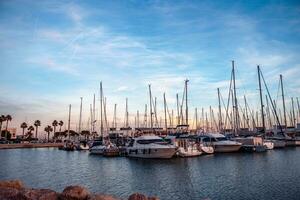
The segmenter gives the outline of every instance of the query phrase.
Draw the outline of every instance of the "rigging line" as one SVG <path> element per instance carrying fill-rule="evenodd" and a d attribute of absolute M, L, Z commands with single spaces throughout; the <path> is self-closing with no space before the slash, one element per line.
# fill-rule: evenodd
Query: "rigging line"
<path fill-rule="evenodd" d="M 230 85 L 228 93 L 228 98 L 226 110 L 225 127 L 227 124 L 227 118 L 229 110 L 229 106 L 231 97 L 232 89 L 233 73 L 231 73 Z M 230 118 L 230 123 L 232 123 L 232 121 Z"/>
<path fill-rule="evenodd" d="M 268 87 L 267 86 L 263 75 L 261 69 L 259 69 L 261 76 L 263 80 L 263 82 L 267 91 L 268 96 L 270 100 L 272 107 L 272 108 L 274 111 L 276 115 L 276 119 L 281 130 L 281 132 L 283 132 L 282 129 L 282 125 L 281 127 L 280 123 L 276 110 L 270 94 L 269 91 Z"/>

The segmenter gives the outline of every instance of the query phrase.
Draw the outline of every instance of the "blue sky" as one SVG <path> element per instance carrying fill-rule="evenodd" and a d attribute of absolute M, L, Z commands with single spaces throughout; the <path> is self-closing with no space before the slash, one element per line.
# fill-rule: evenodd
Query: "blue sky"
<path fill-rule="evenodd" d="M 144 104 L 148 102 L 147 84 L 152 84 L 153 93 L 158 99 L 159 110 L 162 111 L 162 93 L 166 92 L 169 107 L 175 109 L 175 93 L 182 93 L 184 80 L 189 79 L 189 104 L 191 109 L 218 105 L 216 90 L 219 86 L 225 99 L 230 78 L 231 60 L 235 60 L 237 69 L 238 97 L 246 95 L 254 109 L 258 104 L 256 65 L 260 65 L 274 97 L 276 98 L 279 74 L 283 74 L 288 98 L 299 96 L 300 53 L 300 4 L 296 1 L 26 1 L 10 1 L 1 0 L 0 5 L 0 58 L 1 62 L 0 107 L 1 114 L 10 114 L 14 117 L 13 126 L 17 126 L 24 120 L 30 123 L 36 119 L 41 119 L 44 126 L 55 119 L 66 121 L 68 104 L 73 104 L 72 123 L 74 127 L 78 120 L 80 97 L 84 97 L 84 121 L 88 120 L 89 108 L 93 94 L 99 95 L 99 81 L 103 81 L 104 92 L 107 97 L 109 118 L 114 102 L 118 104 L 119 123 L 123 122 L 125 100 L 128 96 L 131 121 L 136 110 L 144 111 Z M 192 111 L 189 118 L 193 118 Z"/>

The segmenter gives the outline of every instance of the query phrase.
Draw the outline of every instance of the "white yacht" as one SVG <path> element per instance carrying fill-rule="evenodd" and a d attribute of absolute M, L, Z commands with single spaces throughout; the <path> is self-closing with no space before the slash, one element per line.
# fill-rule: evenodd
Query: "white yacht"
<path fill-rule="evenodd" d="M 234 141 L 232 141 L 228 139 L 223 135 L 218 133 L 206 133 L 205 136 L 209 137 L 214 147 L 214 152 L 221 153 L 230 152 L 234 152 L 239 151 L 242 146 L 242 144 L 238 142 Z"/>
<path fill-rule="evenodd" d="M 169 158 L 173 157 L 176 152 L 176 146 L 167 142 L 162 138 L 154 135 L 145 135 L 132 139 L 129 144 L 126 148 L 126 152 L 129 157 L 146 158 Z"/>

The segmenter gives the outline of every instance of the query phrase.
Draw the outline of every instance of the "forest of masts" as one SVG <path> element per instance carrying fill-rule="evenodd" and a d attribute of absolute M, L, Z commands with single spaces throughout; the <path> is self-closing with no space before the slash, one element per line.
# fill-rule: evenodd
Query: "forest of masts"
<path fill-rule="evenodd" d="M 114 104 L 113 115 L 112 119 L 108 119 L 107 114 L 107 99 L 104 95 L 103 91 L 102 82 L 100 82 L 100 97 L 98 118 L 96 115 L 96 97 L 94 93 L 92 105 L 90 103 L 90 112 L 87 124 L 84 128 L 82 125 L 82 103 L 83 99 L 81 96 L 79 122 L 76 128 L 79 133 L 84 129 L 101 136 L 105 135 L 110 131 L 114 131 L 118 129 L 122 130 L 143 129 L 153 129 L 171 132 L 176 131 L 176 127 L 181 126 L 188 126 L 192 132 L 223 132 L 227 131 L 235 133 L 244 130 L 254 131 L 259 130 L 266 131 L 270 130 L 275 126 L 280 126 L 284 129 L 287 127 L 296 127 L 298 122 L 300 122 L 300 107 L 298 97 L 285 100 L 285 96 L 283 82 L 283 76 L 279 75 L 279 85 L 280 99 L 273 99 L 269 92 L 268 87 L 259 66 L 257 68 L 260 107 L 254 109 L 249 106 L 246 95 L 241 98 L 237 98 L 236 82 L 234 61 L 232 61 L 232 67 L 230 83 L 226 100 L 223 97 L 218 87 L 216 94 L 218 102 L 218 108 L 209 106 L 209 109 L 197 108 L 193 110 L 193 117 L 189 119 L 188 94 L 188 80 L 185 80 L 182 96 L 176 93 L 176 109 L 170 109 L 164 92 L 163 94 L 163 112 L 157 113 L 157 97 L 152 97 L 151 84 L 148 85 L 149 93 L 149 101 L 145 106 L 143 111 L 137 110 L 135 114 L 129 114 L 128 109 L 128 99 L 125 100 L 125 110 L 124 119 L 121 124 L 117 117 L 117 104 Z M 71 104 L 69 110 L 69 116 L 71 112 Z"/>

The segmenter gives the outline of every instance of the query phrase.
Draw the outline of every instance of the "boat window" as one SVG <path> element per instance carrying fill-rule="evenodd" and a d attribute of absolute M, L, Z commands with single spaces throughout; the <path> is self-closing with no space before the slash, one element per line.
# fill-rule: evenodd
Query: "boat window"
<path fill-rule="evenodd" d="M 161 139 L 150 139 L 148 140 L 139 140 L 136 142 L 140 144 L 144 144 L 159 143 L 163 143 L 165 142 Z"/>
<path fill-rule="evenodd" d="M 131 140 L 128 146 L 131 147 L 133 146 L 134 142 L 134 140 Z"/>
<path fill-rule="evenodd" d="M 201 140 L 204 142 L 208 142 L 212 141 L 212 139 L 208 137 L 206 137 Z"/>
<path fill-rule="evenodd" d="M 227 141 L 227 138 L 225 137 L 219 137 L 215 139 L 218 141 Z"/>

